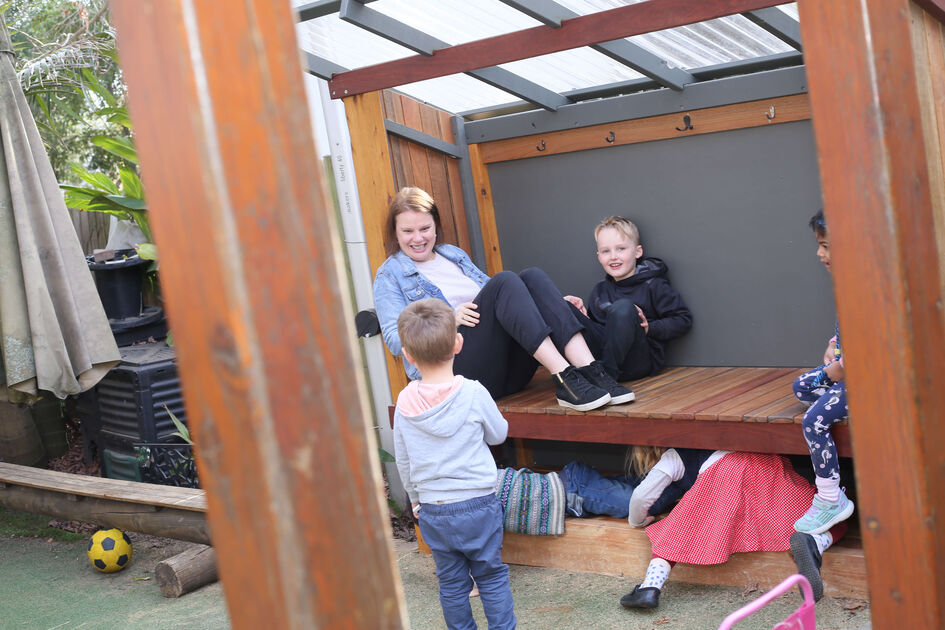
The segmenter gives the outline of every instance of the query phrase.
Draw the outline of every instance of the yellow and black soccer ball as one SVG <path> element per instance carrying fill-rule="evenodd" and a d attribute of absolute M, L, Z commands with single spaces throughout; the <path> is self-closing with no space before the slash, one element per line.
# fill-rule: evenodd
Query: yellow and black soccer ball
<path fill-rule="evenodd" d="M 127 566 L 132 557 L 132 545 L 128 535 L 116 528 L 106 530 L 99 530 L 92 535 L 88 548 L 88 558 L 95 569 L 104 573 L 111 573 L 121 570 Z"/>

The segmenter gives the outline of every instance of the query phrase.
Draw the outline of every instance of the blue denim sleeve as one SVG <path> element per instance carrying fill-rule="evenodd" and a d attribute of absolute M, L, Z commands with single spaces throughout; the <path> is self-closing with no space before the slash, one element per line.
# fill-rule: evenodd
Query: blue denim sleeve
<path fill-rule="evenodd" d="M 394 279 L 382 269 L 378 272 L 373 286 L 374 302 L 384 342 L 392 354 L 400 357 L 402 353 L 401 343 L 397 327 L 397 320 L 400 314 L 407 305 L 407 300 Z"/>

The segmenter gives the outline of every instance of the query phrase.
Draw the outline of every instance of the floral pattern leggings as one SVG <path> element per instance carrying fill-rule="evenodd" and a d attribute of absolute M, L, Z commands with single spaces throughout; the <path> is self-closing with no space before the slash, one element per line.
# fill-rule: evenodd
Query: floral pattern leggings
<path fill-rule="evenodd" d="M 798 399 L 809 406 L 802 423 L 804 437 L 807 443 L 816 475 L 823 478 L 839 479 L 839 468 L 837 450 L 829 430 L 834 424 L 848 417 L 848 411 L 844 382 L 832 382 L 823 372 L 820 367 L 799 376 L 792 386 Z"/>

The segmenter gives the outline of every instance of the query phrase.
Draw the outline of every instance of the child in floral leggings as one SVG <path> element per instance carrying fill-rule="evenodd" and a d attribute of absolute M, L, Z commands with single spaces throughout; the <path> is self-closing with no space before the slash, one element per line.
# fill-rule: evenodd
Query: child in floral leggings
<path fill-rule="evenodd" d="M 809 448 L 816 477 L 815 481 L 817 492 L 808 511 L 795 524 L 795 531 L 812 535 L 822 535 L 833 526 L 851 516 L 854 506 L 841 489 L 838 456 L 830 431 L 834 424 L 848 417 L 844 378 L 844 368 L 838 326 L 825 352 L 823 365 L 798 377 L 793 386 L 797 399 L 810 406 L 803 418 L 803 433 Z M 830 271 L 830 253 L 827 229 L 822 210 L 810 220 L 810 226 L 814 232 L 818 243 L 817 255 Z"/>

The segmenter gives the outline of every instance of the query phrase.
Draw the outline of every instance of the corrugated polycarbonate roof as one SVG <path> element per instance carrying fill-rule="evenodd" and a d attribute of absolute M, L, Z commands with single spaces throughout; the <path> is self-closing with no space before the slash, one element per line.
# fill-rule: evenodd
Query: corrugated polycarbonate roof
<path fill-rule="evenodd" d="M 689 70 L 735 61 L 755 59 L 792 51 L 792 47 L 739 14 L 705 22 L 631 37 L 626 40 L 665 61 L 668 67 Z M 497 0 L 374 0 L 365 7 L 451 45 L 455 45 L 539 26 L 541 22 Z M 415 55 L 414 51 L 342 20 L 337 13 L 298 23 L 296 31 L 303 50 L 350 70 Z M 547 89 L 559 93 L 642 78 L 639 72 L 589 47 L 584 47 L 504 64 L 500 67 Z M 469 76 L 460 74 L 399 86 L 398 90 L 437 107 L 455 113 L 500 107 L 521 101 L 518 97 Z M 579 16 L 636 3 L 632 0 L 557 0 L 557 4 Z M 797 21 L 796 5 L 781 5 L 778 9 Z M 292 0 L 294 6 L 308 4 L 310 0 Z"/>

